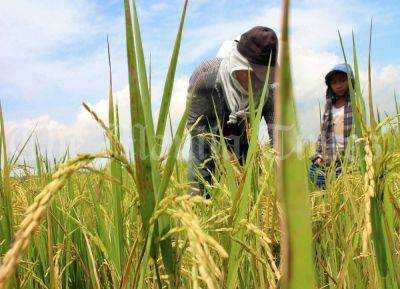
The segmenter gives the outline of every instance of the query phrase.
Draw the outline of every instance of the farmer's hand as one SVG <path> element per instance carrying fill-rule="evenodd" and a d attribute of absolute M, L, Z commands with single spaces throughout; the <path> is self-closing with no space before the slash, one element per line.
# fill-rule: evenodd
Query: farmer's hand
<path fill-rule="evenodd" d="M 317 158 L 314 162 L 314 164 L 319 165 L 321 165 L 322 161 L 322 159 L 321 158 Z"/>

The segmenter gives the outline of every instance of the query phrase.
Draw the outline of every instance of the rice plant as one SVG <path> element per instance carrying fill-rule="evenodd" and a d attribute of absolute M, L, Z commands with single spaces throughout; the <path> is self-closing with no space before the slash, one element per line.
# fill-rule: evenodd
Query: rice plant
<path fill-rule="evenodd" d="M 130 106 L 131 148 L 125 148 L 120 142 L 119 115 L 112 88 L 111 50 L 108 44 L 109 78 L 109 106 L 107 123 L 85 103 L 85 109 L 103 130 L 108 142 L 106 150 L 71 157 L 67 149 L 60 159 L 52 159 L 41 151 L 40 144 L 36 144 L 35 164 L 31 167 L 21 159 L 23 149 L 32 141 L 30 136 L 13 155 L 7 151 L 3 117 L 0 106 L 0 213 L 0 288 L 98 288 L 211 288 L 398 288 L 400 283 L 400 154 L 399 113 L 382 119 L 374 105 L 371 55 L 369 59 L 368 111 L 364 104 L 360 81 L 355 36 L 352 54 L 356 85 L 350 89 L 356 116 L 356 137 L 351 145 L 355 153 L 353 161 L 344 167 L 341 177 L 329 179 L 325 188 L 316 189 L 305 177 L 306 161 L 313 146 L 307 145 L 297 149 L 298 134 L 295 103 L 291 76 L 289 26 L 290 0 L 283 1 L 279 90 L 276 103 L 276 123 L 287 130 L 278 135 L 276 148 L 257 142 L 262 109 L 256 108 L 250 90 L 250 148 L 244 165 L 240 166 L 232 160 L 220 127 L 216 142 L 214 183 L 209 187 L 213 199 L 187 195 L 189 186 L 186 179 L 187 161 L 178 157 L 189 131 L 185 129 L 190 98 L 176 131 L 172 132 L 173 140 L 166 154 L 162 154 L 175 74 L 189 1 L 184 1 L 179 25 L 162 96 L 161 108 L 158 119 L 154 123 L 150 93 L 151 85 L 142 47 L 140 24 L 135 1 L 124 0 Z M 265 83 L 260 103 L 268 97 L 268 89 Z M 133 151 L 132 158 L 126 151 Z M 96 164 L 95 159 L 105 160 Z"/>

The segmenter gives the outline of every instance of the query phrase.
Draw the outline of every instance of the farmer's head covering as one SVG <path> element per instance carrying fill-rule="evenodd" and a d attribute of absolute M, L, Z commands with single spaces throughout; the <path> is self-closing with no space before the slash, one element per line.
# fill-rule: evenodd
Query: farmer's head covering
<path fill-rule="evenodd" d="M 327 100 L 329 97 L 332 101 L 332 103 L 335 103 L 338 99 L 339 98 L 333 91 L 331 87 L 331 82 L 333 78 L 334 75 L 338 73 L 342 73 L 349 74 L 351 83 L 352 83 L 354 88 L 354 77 L 352 68 L 349 64 L 341 63 L 343 64 L 338 64 L 333 67 L 328 73 L 325 77 L 325 82 L 327 86 L 326 96 Z M 345 96 L 347 100 L 350 100 L 350 94 L 348 90 Z"/>
<path fill-rule="evenodd" d="M 268 68 L 268 64 L 271 56 L 271 68 L 270 75 L 274 75 L 272 67 L 276 66 L 277 57 L 278 43 L 278 39 L 276 33 L 271 28 L 260 26 L 256 26 L 248 31 L 241 35 L 240 39 L 238 42 L 237 49 L 248 61 L 254 73 L 259 80 L 263 82 L 265 81 L 266 75 Z"/>
<path fill-rule="evenodd" d="M 330 87 L 330 83 L 333 77 L 336 73 L 341 73 L 350 74 L 350 79 L 352 80 L 354 79 L 352 67 L 348 64 L 342 63 L 343 64 L 338 64 L 333 67 L 325 77 L 325 82 L 328 87 Z"/>
<path fill-rule="evenodd" d="M 249 108 L 249 100 L 247 88 L 243 88 L 234 75 L 235 71 L 252 71 L 259 80 L 263 83 L 265 82 L 270 58 L 271 58 L 270 78 L 267 80 L 270 85 L 273 84 L 275 72 L 274 67 L 276 63 L 277 53 L 277 45 L 278 41 L 275 33 L 272 29 L 265 27 L 258 26 L 253 28 L 241 35 L 240 40 L 235 42 L 228 56 L 223 59 L 220 66 L 218 74 L 218 81 L 222 86 L 227 104 L 231 112 L 229 116 L 228 124 L 236 124 L 239 118 L 243 118 L 248 114 Z M 254 98 L 255 107 L 258 107 L 258 102 L 260 97 L 260 93 L 255 93 Z"/>

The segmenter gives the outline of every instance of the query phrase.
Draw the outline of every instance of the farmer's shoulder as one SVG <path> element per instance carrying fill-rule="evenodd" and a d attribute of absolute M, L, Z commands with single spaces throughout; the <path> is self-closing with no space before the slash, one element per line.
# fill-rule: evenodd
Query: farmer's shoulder
<path fill-rule="evenodd" d="M 222 60 L 221 58 L 213 58 L 204 61 L 199 64 L 194 70 L 190 78 L 189 82 L 191 87 L 195 85 L 198 86 L 213 86 L 215 83 L 220 65 Z"/>

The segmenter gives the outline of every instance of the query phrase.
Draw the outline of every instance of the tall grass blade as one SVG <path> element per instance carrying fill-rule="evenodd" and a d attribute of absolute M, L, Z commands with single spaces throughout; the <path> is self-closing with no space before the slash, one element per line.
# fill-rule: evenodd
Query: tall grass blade
<path fill-rule="evenodd" d="M 395 107 L 396 111 L 397 116 L 398 114 L 397 120 L 398 118 L 398 124 L 397 122 L 399 129 L 400 127 L 400 105 L 398 104 L 396 91 L 394 91 L 394 98 L 396 109 Z"/>
<path fill-rule="evenodd" d="M 167 118 L 170 105 L 172 92 L 173 88 L 174 80 L 177 64 L 181 43 L 183 28 L 188 4 L 188 0 L 185 0 L 183 9 L 181 15 L 178 31 L 175 42 L 173 52 L 171 58 L 166 80 L 164 86 L 163 96 L 161 102 L 159 115 L 157 125 L 156 137 L 158 154 L 160 154 L 162 146 L 166 125 Z"/>
<path fill-rule="evenodd" d="M 1 174 L 0 179 L 0 211 L 3 217 L 0 220 L 0 244 L 3 243 L 0 247 L 0 252 L 2 256 L 10 246 L 14 238 L 14 215 L 12 205 L 12 195 L 10 181 L 11 178 L 10 173 L 11 173 L 10 162 L 8 158 L 7 149 L 6 138 L 5 134 L 3 112 L 1 102 L 0 103 L 0 170 Z M 13 277 L 10 282 L 11 286 L 16 288 L 20 288 L 19 277 L 15 278 Z"/>
<path fill-rule="evenodd" d="M 150 96 L 148 84 L 143 50 L 142 45 L 140 29 L 135 0 L 133 0 L 133 39 L 135 50 L 135 55 L 137 67 L 136 74 L 138 81 L 138 89 L 140 92 L 144 117 L 144 127 L 148 148 L 150 168 L 148 172 L 151 176 L 152 186 L 152 191 L 156 202 L 158 198 L 158 190 L 160 182 L 160 174 L 158 169 L 159 163 L 159 156 L 157 152 L 155 135 Z M 168 273 L 173 273 L 173 262 L 171 254 L 173 250 L 166 251 L 162 249 L 163 259 Z M 158 220 L 162 227 L 161 230 L 168 226 L 167 221 L 163 217 Z M 156 235 L 158 235 L 158 225 L 155 228 Z M 155 258 L 155 252 L 153 247 L 153 258 Z M 149 239 L 153 239 L 153 235 L 149 235 Z"/>
<path fill-rule="evenodd" d="M 154 210 L 156 200 L 154 190 L 152 174 L 152 166 L 150 156 L 150 148 L 147 135 L 146 126 L 138 76 L 137 65 L 137 57 L 133 30 L 130 4 L 130 0 L 124 0 L 127 51 L 128 71 L 130 98 L 130 108 L 132 135 L 136 173 L 135 178 L 140 200 L 140 210 L 143 226 L 145 236 L 147 236 L 147 241 L 143 258 L 143 266 L 141 266 L 141 271 L 138 288 L 142 288 L 147 269 L 150 251 L 152 247 L 153 241 L 152 237 L 154 230 L 154 225 L 150 225 L 149 222 Z M 157 248 L 153 247 L 153 256 L 155 257 Z M 146 84 L 146 90 L 149 90 Z"/>
<path fill-rule="evenodd" d="M 361 111 L 361 109 L 358 104 L 357 97 L 361 97 L 356 95 L 355 90 L 356 89 L 351 80 L 351 76 L 352 75 L 348 74 L 349 86 L 350 95 L 354 118 L 353 119 L 355 127 L 355 132 L 358 138 L 362 138 L 364 136 L 362 128 Z M 343 40 L 340 31 L 338 31 L 339 38 L 345 63 L 348 64 L 348 62 L 345 51 Z"/>
<path fill-rule="evenodd" d="M 375 131 L 377 125 L 374 113 L 373 95 L 372 90 L 372 74 L 371 61 L 372 41 L 372 35 L 373 23 L 371 18 L 370 29 L 369 47 L 368 60 L 368 87 L 369 107 L 369 115 L 371 127 L 372 131 Z"/>
<path fill-rule="evenodd" d="M 175 167 L 175 171 L 176 177 L 178 182 L 181 182 L 181 178 L 179 168 L 179 164 L 177 161 Z M 172 139 L 174 139 L 174 135 L 172 126 L 172 122 L 171 118 L 170 113 L 168 113 L 169 127 L 171 138 Z"/>
<path fill-rule="evenodd" d="M 348 77 L 350 96 L 353 115 L 353 121 L 357 138 L 361 139 L 365 137 L 365 124 L 366 120 L 365 107 L 362 97 L 359 75 L 358 63 L 356 50 L 355 43 L 354 33 L 352 34 L 353 50 L 352 48 L 354 65 L 353 67 L 354 71 L 354 86 L 349 73 L 348 72 Z M 359 154 L 361 158 L 365 158 L 365 153 L 363 145 L 361 142 L 358 142 L 356 147 Z M 340 32 L 338 32 L 343 55 L 346 64 L 348 64 L 343 42 Z M 361 161 L 359 164 L 362 173 L 364 174 L 366 170 L 365 162 Z"/>
<path fill-rule="evenodd" d="M 50 289 L 55 289 L 56 287 L 56 275 L 54 263 L 54 259 L 53 246 L 54 246 L 53 241 L 53 231 L 51 219 L 51 206 L 49 206 L 46 216 L 47 228 L 47 257 L 49 268 L 49 277 Z"/>
<path fill-rule="evenodd" d="M 111 233 L 113 237 L 111 238 L 112 244 L 110 249 L 112 253 L 110 257 L 114 260 L 114 264 L 119 275 L 122 275 L 125 257 L 124 244 L 125 246 L 124 236 L 123 219 L 124 221 L 123 206 L 123 191 L 122 187 L 123 183 L 122 174 L 122 166 L 117 160 L 111 160 L 110 167 L 110 174 L 113 179 L 117 181 L 111 181 L 111 191 L 112 193 L 110 197 L 113 221 Z M 118 140 L 118 128 L 116 124 L 114 110 L 115 110 L 113 98 L 112 73 L 111 57 L 109 41 L 107 36 L 107 47 L 109 71 L 109 109 L 108 113 L 109 121 L 109 127 Z M 117 150 L 112 142 L 110 142 L 110 150 L 116 154 L 117 154 Z"/>
<path fill-rule="evenodd" d="M 149 135 L 147 136 L 149 143 L 150 149 L 153 149 L 154 139 L 155 133 L 151 105 L 150 93 L 147 78 L 145 59 L 143 49 L 139 22 L 137 13 L 136 0 L 132 0 L 133 16 L 133 40 L 135 48 L 137 70 L 136 71 L 139 89 L 142 101 L 143 112 L 146 125 L 146 131 Z M 150 151 L 152 156 L 155 152 Z"/>
<path fill-rule="evenodd" d="M 297 146 L 298 137 L 298 133 L 295 110 L 290 63 L 289 36 L 289 10 L 290 0 L 285 0 L 283 6 L 282 29 L 280 45 L 281 45 L 281 69 L 279 77 L 280 86 L 275 105 L 277 124 L 282 130 L 278 134 L 276 138 L 276 149 L 278 154 L 277 173 L 277 189 L 280 196 L 284 212 L 283 219 L 282 235 L 281 247 L 283 251 L 283 278 L 281 288 L 300 289 L 311 288 L 315 288 L 313 256 L 312 251 L 312 243 L 311 222 L 307 187 L 304 169 L 305 165 L 303 161 L 295 150 Z"/>
<path fill-rule="evenodd" d="M 191 102 L 191 98 L 189 98 L 183 115 L 181 119 L 171 145 L 168 156 L 165 166 L 163 175 L 162 177 L 158 195 L 158 203 L 164 198 L 167 188 L 169 184 L 172 173 L 174 169 L 180 147 L 184 141 L 183 137 L 189 112 Z"/>
<path fill-rule="evenodd" d="M 251 189 L 251 182 L 253 175 L 255 154 L 257 149 L 259 126 L 262 114 L 262 109 L 269 92 L 268 87 L 268 83 L 270 71 L 270 66 L 271 60 L 270 58 L 266 77 L 258 106 L 257 113 L 255 113 L 254 102 L 251 81 L 249 81 L 250 114 L 251 134 L 249 143 L 249 147 L 244 170 L 245 171 L 240 185 L 232 196 L 232 207 L 235 212 L 231 221 L 234 228 L 238 226 L 241 220 L 245 218 L 249 205 Z M 240 229 L 232 238 L 230 244 L 230 250 L 228 264 L 228 272 L 226 284 L 228 289 L 233 289 L 236 285 L 240 263 L 242 246 L 233 239 L 244 241 L 244 230 Z"/>
<path fill-rule="evenodd" d="M 158 198 L 160 184 L 159 161 L 159 152 L 157 145 L 152 117 L 151 102 L 147 78 L 139 24 L 136 6 L 136 2 L 133 0 L 133 31 L 132 28 L 132 21 L 130 13 L 129 1 L 125 1 L 128 51 L 132 50 L 131 65 L 137 65 L 137 70 L 134 71 L 136 82 L 136 86 L 135 90 L 140 93 L 140 101 L 144 117 L 143 122 L 144 126 L 142 127 L 145 131 L 145 139 L 147 144 L 149 156 L 148 163 L 147 172 L 151 177 L 152 192 L 154 197 L 153 205 L 150 212 L 152 212 Z M 171 276 L 175 275 L 174 259 L 171 241 L 168 237 L 160 243 L 162 256 L 167 273 Z M 170 225 L 170 219 L 166 216 L 162 216 L 158 219 L 158 223 L 149 233 L 148 238 L 149 242 L 160 234 L 165 234 L 169 231 Z M 146 250 L 143 260 L 145 261 L 138 286 L 140 288 L 143 284 L 147 265 L 146 261 L 150 252 Z M 156 257 L 155 253 L 156 248 L 154 246 L 152 252 L 152 258 Z M 166 81 L 173 81 L 173 75 L 169 75 Z M 152 235 L 154 230 L 155 236 Z"/>
<path fill-rule="evenodd" d="M 124 0 L 125 10 L 126 31 L 128 71 L 130 98 L 130 109 L 132 136 L 136 174 L 135 180 L 138 190 L 141 203 L 140 213 L 141 213 L 144 230 L 148 232 L 149 226 L 149 221 L 153 212 L 155 204 L 155 199 L 150 171 L 151 167 L 149 156 L 149 148 L 145 133 L 145 123 L 137 76 L 136 55 L 133 35 L 131 14 L 129 0 Z"/>
<path fill-rule="evenodd" d="M 88 264 L 90 275 L 91 280 L 91 284 L 97 289 L 101 289 L 102 287 L 101 288 L 99 277 L 97 272 L 96 263 L 95 259 L 93 255 L 93 251 L 89 240 L 86 234 L 83 231 L 83 235 L 85 239 L 86 244 L 88 251 L 88 259 L 90 264 Z"/>
<path fill-rule="evenodd" d="M 30 134 L 26 139 L 22 145 L 11 157 L 9 161 L 10 163 L 10 167 L 12 168 L 16 165 L 22 154 L 27 146 L 35 131 L 34 129 L 33 129 Z"/>
<path fill-rule="evenodd" d="M 361 83 L 359 73 L 358 56 L 357 58 L 356 44 L 354 32 L 352 32 L 353 54 L 353 58 L 354 66 L 353 64 L 354 72 L 354 79 L 355 85 L 354 90 L 355 88 L 356 101 L 357 107 L 355 108 L 359 111 L 361 122 L 366 122 L 367 118 L 366 117 L 366 113 L 365 104 L 362 96 Z"/>
<path fill-rule="evenodd" d="M 2 165 L 1 170 L 1 200 L 0 198 L 1 204 L 0 209 L 2 209 L 2 214 L 3 216 L 1 226 L 2 230 L 1 241 L 5 242 L 6 248 L 9 247 L 13 238 L 13 227 L 14 221 L 12 206 L 12 200 L 10 184 L 10 170 L 8 157 L 7 152 L 6 140 L 4 127 L 4 123 L 2 107 L 0 102 L 0 159 Z"/>

